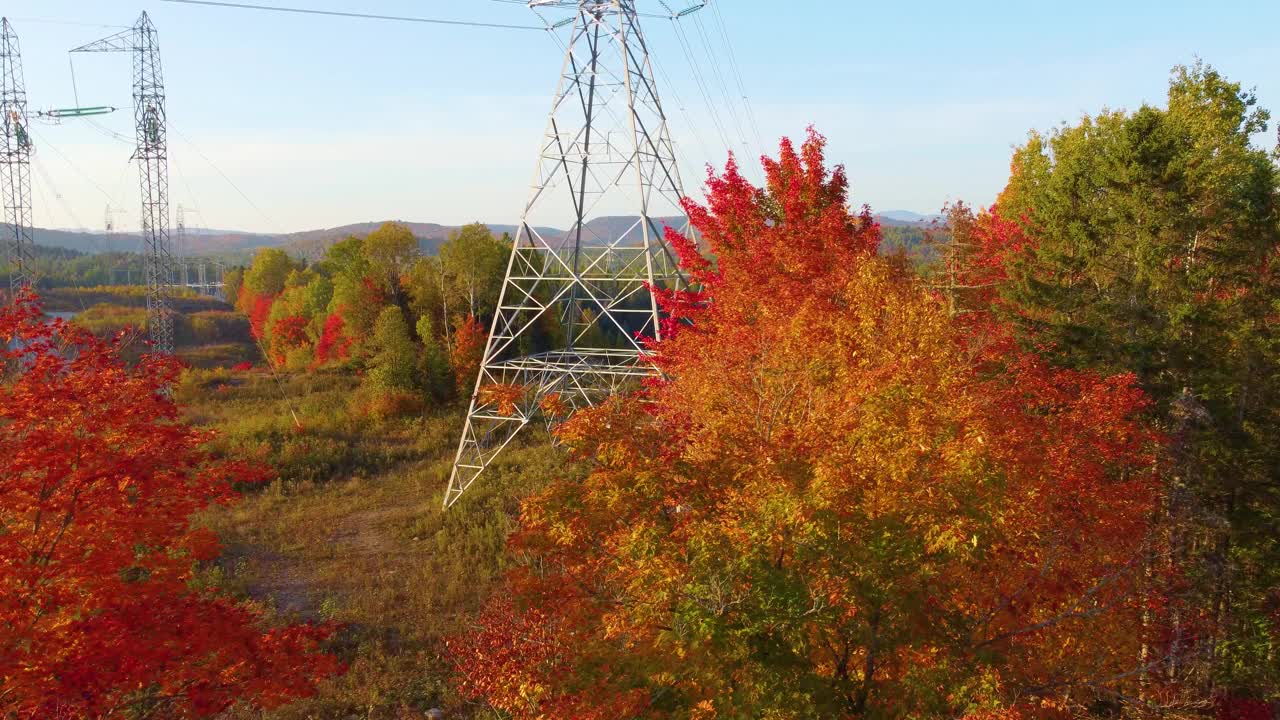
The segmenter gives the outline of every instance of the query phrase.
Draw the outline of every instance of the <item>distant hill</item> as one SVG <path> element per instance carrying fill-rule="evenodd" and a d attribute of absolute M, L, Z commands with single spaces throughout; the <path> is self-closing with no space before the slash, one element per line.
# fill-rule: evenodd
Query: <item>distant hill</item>
<path fill-rule="evenodd" d="M 176 253 L 191 256 L 215 256 L 255 250 L 260 247 L 276 245 L 278 236 L 274 235 L 242 232 L 236 231 L 200 234 L 188 231 L 185 248 L 175 248 Z"/>
<path fill-rule="evenodd" d="M 385 220 L 346 225 L 332 228 L 299 232 L 276 237 L 274 245 L 282 247 L 292 254 L 312 259 L 318 259 L 329 246 L 348 236 L 364 237 L 382 225 Z M 583 243 L 588 246 L 598 245 L 605 242 L 604 238 L 615 238 L 626 232 L 636 232 L 637 216 L 605 216 L 591 220 L 584 226 Z M 397 221 L 406 225 L 419 240 L 422 251 L 433 255 L 447 239 L 451 232 L 458 230 L 461 226 L 449 226 L 432 223 Z M 547 227 L 534 228 L 542 238 L 551 243 L 566 241 L 566 230 Z M 488 223 L 488 227 L 496 235 L 508 233 L 514 236 L 519 228 L 515 225 L 497 224 Z M 658 218 L 659 228 L 665 225 L 683 226 L 684 218 Z"/>
<path fill-rule="evenodd" d="M 136 232 L 106 234 L 102 232 L 79 230 L 54 230 L 34 227 L 32 232 L 34 244 L 46 247 L 66 249 L 88 254 L 97 254 L 113 252 L 140 252 L 142 248 L 142 236 Z M 189 255 L 221 255 L 255 249 L 259 247 L 278 245 L 277 236 L 272 235 L 234 231 L 214 231 L 201 233 L 190 232 L 188 236 Z M 13 232 L 8 224 L 0 224 L 6 234 Z"/>
<path fill-rule="evenodd" d="M 621 237 L 625 234 L 629 237 L 639 238 L 642 231 L 639 227 L 638 216 L 605 216 L 590 220 L 583 227 L 583 245 L 592 246 L 604 244 L 610 239 Z M 653 218 L 659 232 L 668 225 L 681 230 L 688 223 L 685 217 Z M 550 234 L 565 240 L 565 231 L 552 231 L 543 237 L 550 241 Z"/>
<path fill-rule="evenodd" d="M 280 234 L 256 233 L 228 230 L 188 229 L 184 248 L 174 247 L 177 255 L 211 257 L 247 256 L 254 250 L 264 247 L 279 247 L 294 255 L 312 260 L 319 259 L 331 245 L 348 236 L 364 237 L 387 221 L 371 221 L 328 228 Z M 101 232 L 35 229 L 33 233 L 35 244 L 56 248 L 63 248 L 89 254 L 113 252 L 141 252 L 142 239 L 139 233 L 106 234 Z M 606 216 L 592 219 L 584 226 L 583 245 L 596 246 L 625 232 L 636 232 L 636 216 Z M 404 222 L 418 239 L 424 252 L 433 254 L 459 226 L 422 222 Z M 923 227 L 941 216 L 928 216 L 906 211 L 890 211 L 876 216 L 884 227 Z M 566 230 L 539 226 L 536 231 L 549 242 L 567 242 Z M 515 233 L 518 226 L 509 224 L 488 224 L 494 234 Z M 684 218 L 658 218 L 658 225 L 684 226 Z"/>
<path fill-rule="evenodd" d="M 364 237 L 388 221 L 372 221 L 322 229 L 305 231 L 275 236 L 273 246 L 281 247 L 291 254 L 314 260 L 322 256 L 327 248 L 346 237 Z M 408 227 L 418 240 L 422 251 L 433 255 L 447 239 L 449 234 L 462 226 L 449 226 L 432 223 L 421 223 L 396 220 Z M 491 231 L 497 235 L 516 232 L 516 225 L 487 224 Z M 560 230 L 543 228 L 539 230 L 562 235 Z"/>
<path fill-rule="evenodd" d="M 275 236 L 273 246 L 281 247 L 292 255 L 303 257 L 313 261 L 319 259 L 330 246 L 349 236 L 364 237 L 381 226 L 384 222 L 365 222 L 330 228 L 304 231 Z M 404 222 L 418 239 L 423 252 L 434 253 L 447 237 L 449 229 L 445 226 L 433 223 Z"/>
<path fill-rule="evenodd" d="M 60 248 L 90 254 L 113 252 L 137 252 L 141 244 L 141 237 L 137 234 L 119 234 L 109 235 L 85 231 L 33 228 L 32 233 L 34 244 L 51 248 Z M 11 237 L 13 227 L 6 223 L 0 226 L 6 237 Z"/>
<path fill-rule="evenodd" d="M 926 225 L 941 220 L 945 217 L 938 214 L 926 215 L 904 210 L 893 210 L 879 213 L 875 215 L 882 225 L 888 226 L 901 225 Z"/>

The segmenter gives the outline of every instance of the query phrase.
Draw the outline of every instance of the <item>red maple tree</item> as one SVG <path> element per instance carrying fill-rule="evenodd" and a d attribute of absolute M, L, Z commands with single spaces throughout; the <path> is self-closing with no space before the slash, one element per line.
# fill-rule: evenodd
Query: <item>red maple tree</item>
<path fill-rule="evenodd" d="M 470 315 L 456 322 L 453 343 L 450 353 L 450 362 L 454 372 L 455 380 L 459 395 L 463 397 L 469 397 L 479 372 L 487 338 L 487 333 L 477 318 Z"/>
<path fill-rule="evenodd" d="M 234 305 L 249 317 L 251 334 L 257 340 L 262 341 L 266 338 L 267 325 L 275 296 L 256 293 L 246 285 L 241 285 L 238 297 Z"/>
<path fill-rule="evenodd" d="M 267 629 L 255 610 L 224 595 L 192 587 L 194 566 L 219 555 L 217 537 L 189 522 L 193 512 L 236 499 L 235 484 L 264 481 L 265 471 L 246 463 L 216 460 L 204 449 L 211 435 L 182 423 L 166 389 L 176 381 L 182 364 L 169 356 L 147 355 L 131 366 L 119 358 L 119 338 L 108 342 L 63 321 L 46 322 L 35 298 L 28 293 L 0 311 L 0 363 L 7 372 L 0 386 L 0 453 L 6 468 L 0 475 L 0 716 L 20 718 L 206 717 L 242 701 L 270 707 L 313 692 L 317 680 L 339 670 L 337 661 L 319 648 L 330 628 L 307 626 Z"/>
<path fill-rule="evenodd" d="M 289 315 L 278 319 L 270 326 L 271 334 L 271 346 L 274 351 L 277 364 L 283 365 L 286 361 L 287 353 L 292 350 L 304 347 L 309 341 L 307 330 L 308 321 L 306 317 L 299 315 Z"/>
<path fill-rule="evenodd" d="M 340 313 L 332 313 L 326 319 L 320 337 L 315 345 L 316 364 L 320 365 L 331 361 L 344 360 L 349 357 L 352 340 L 344 335 L 345 321 Z"/>
<path fill-rule="evenodd" d="M 576 717 L 602 705 L 626 708 L 628 717 L 982 718 L 1061 717 L 1139 682 L 1145 638 L 1142 620 L 1156 599 L 1139 591 L 1149 519 L 1160 498 L 1153 468 L 1154 437 L 1139 418 L 1147 400 L 1130 377 L 1053 369 L 989 327 L 979 337 L 909 270 L 877 253 L 881 233 L 868 211 L 850 212 L 844 171 L 825 165 L 823 138 L 813 133 L 801 148 L 784 141 L 778 158 L 765 161 L 766 187 L 751 186 L 734 163 L 709 179 L 706 205 L 685 203 L 702 242 L 668 232 L 685 270 L 701 287 L 695 292 L 658 293 L 669 318 L 652 354 L 665 375 L 639 392 L 578 413 L 558 429 L 558 439 L 592 467 L 585 480 L 566 478 L 526 501 L 510 548 L 524 562 L 507 576 L 512 599 L 495 599 L 472 631 L 451 641 L 463 691 L 517 718 Z"/>

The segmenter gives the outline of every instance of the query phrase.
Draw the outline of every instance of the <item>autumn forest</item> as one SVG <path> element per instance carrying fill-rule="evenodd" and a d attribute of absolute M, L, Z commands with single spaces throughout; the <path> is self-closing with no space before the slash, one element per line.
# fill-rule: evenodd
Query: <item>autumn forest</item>
<path fill-rule="evenodd" d="M 151 351 L 140 292 L 128 287 L 36 287 L 6 299 L 0 313 L 0 718 L 80 718 L 646 720 L 673 718 L 1060 720 L 1068 718 L 1262 720 L 1280 718 L 1280 158 L 1257 145 L 1271 118 L 1247 87 L 1200 62 L 1172 70 L 1165 103 L 1096 113 L 1026 137 L 1011 155 L 1007 184 L 989 208 L 953 202 L 909 244 L 875 219 L 817 128 L 802 129 L 764 158 L 734 157 L 682 203 L 692 228 L 664 230 L 688 287 L 649 287 L 661 312 L 660 338 L 642 338 L 656 374 L 572 415 L 543 401 L 553 422 L 520 435 L 456 505 L 441 506 L 470 398 L 523 391 L 476 383 L 513 246 L 512 236 L 469 224 L 430 250 L 402 223 L 342 239 L 309 259 L 269 246 L 227 273 L 221 298 L 178 296 L 175 354 Z M 574 330 L 549 313 L 521 340 L 533 349 L 561 347 Z"/>

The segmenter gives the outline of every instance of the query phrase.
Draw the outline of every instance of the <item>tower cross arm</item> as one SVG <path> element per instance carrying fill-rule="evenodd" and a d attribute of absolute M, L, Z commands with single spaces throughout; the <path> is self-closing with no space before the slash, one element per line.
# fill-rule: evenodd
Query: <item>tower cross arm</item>
<path fill-rule="evenodd" d="M 69 51 L 73 53 L 104 52 L 130 52 L 137 49 L 136 34 L 135 29 L 131 28 L 105 38 L 80 46 Z"/>
<path fill-rule="evenodd" d="M 638 10 L 636 0 L 629 0 L 629 12 L 638 17 L 645 17 L 661 19 L 676 19 L 693 13 L 704 8 L 711 0 L 686 0 L 682 3 L 670 2 L 666 0 L 656 0 L 663 12 L 647 12 Z M 527 5 L 533 10 L 562 9 L 577 11 L 590 11 L 594 10 L 607 11 L 616 9 L 623 0 L 527 0 Z M 691 3 L 686 8 L 685 3 Z M 516 2 L 521 0 L 508 0 Z"/>

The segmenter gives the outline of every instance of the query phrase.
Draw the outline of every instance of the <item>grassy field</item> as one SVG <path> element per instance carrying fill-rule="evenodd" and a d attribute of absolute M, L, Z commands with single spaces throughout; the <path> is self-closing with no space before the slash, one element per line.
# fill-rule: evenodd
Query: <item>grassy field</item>
<path fill-rule="evenodd" d="M 81 312 L 94 305 L 101 304 L 141 307 L 145 307 L 146 297 L 146 287 L 137 285 L 114 286 L 47 288 L 40 291 L 45 310 L 52 312 Z M 174 291 L 170 298 L 171 304 L 177 312 L 186 313 L 229 308 L 228 304 L 215 298 L 201 295 L 189 290 Z"/>
<path fill-rule="evenodd" d="M 443 637 L 465 630 L 466 619 L 489 596 L 505 565 L 505 539 L 513 527 L 521 498 L 556 474 L 576 472 L 549 443 L 545 432 L 531 430 L 452 511 L 442 511 L 441 502 L 462 422 L 462 409 L 457 404 L 432 408 L 419 417 L 377 421 L 354 413 L 360 379 L 349 372 L 269 373 L 244 317 L 212 298 L 182 298 L 175 329 L 177 354 L 191 365 L 174 395 L 190 422 L 219 432 L 213 449 L 230 457 L 259 460 L 274 469 L 275 479 L 266 486 L 249 488 L 238 505 L 206 511 L 197 521 L 217 531 L 225 546 L 221 559 L 201 569 L 199 583 L 227 590 L 260 606 L 272 622 L 327 620 L 340 625 L 331 647 L 348 664 L 348 673 L 325 684 L 319 696 L 269 712 L 238 709 L 227 720 L 421 719 L 429 708 L 443 707 L 449 719 L 485 716 L 453 695 Z M 44 298 L 48 311 L 76 312 L 75 322 L 104 337 L 131 326 L 136 334 L 126 353 L 142 351 L 146 318 L 143 295 L 131 288 L 57 289 Z M 258 366 L 254 371 L 234 371 L 229 368 L 245 361 Z"/>
<path fill-rule="evenodd" d="M 278 384 L 269 374 L 195 370 L 190 372 L 176 394 L 192 422 L 221 431 L 216 448 L 231 455 L 260 458 L 276 467 L 279 477 L 267 487 L 250 490 L 237 506 L 208 512 L 199 520 L 219 533 L 226 548 L 220 561 L 206 568 L 201 580 L 253 599 L 277 619 L 327 619 L 343 624 L 333 647 L 350 666 L 346 675 L 327 684 L 317 697 L 268 713 L 241 711 L 231 717 L 283 719 L 420 718 L 429 707 L 444 707 L 448 718 L 482 717 L 451 694 L 442 637 L 465 628 L 465 616 L 479 607 L 504 567 L 504 545 L 522 496 L 557 474 L 574 472 L 540 432 L 530 431 L 525 444 L 505 454 L 500 463 L 452 511 L 441 511 L 441 501 L 461 423 L 458 407 L 437 408 L 420 418 L 380 421 L 352 417 L 347 410 L 358 380 L 341 374 L 282 375 Z"/>
<path fill-rule="evenodd" d="M 245 362 L 258 365 L 263 361 L 261 351 L 251 335 L 249 321 L 228 304 L 214 298 L 186 293 L 171 298 L 176 312 L 174 327 L 175 353 L 194 367 L 207 369 L 233 366 Z M 59 288 L 43 291 L 42 298 L 45 311 L 75 313 L 73 322 L 101 337 L 109 337 L 124 331 L 130 331 L 125 346 L 125 357 L 133 357 L 145 349 L 147 322 L 144 288 L 133 286 L 114 286 L 97 288 Z"/>

